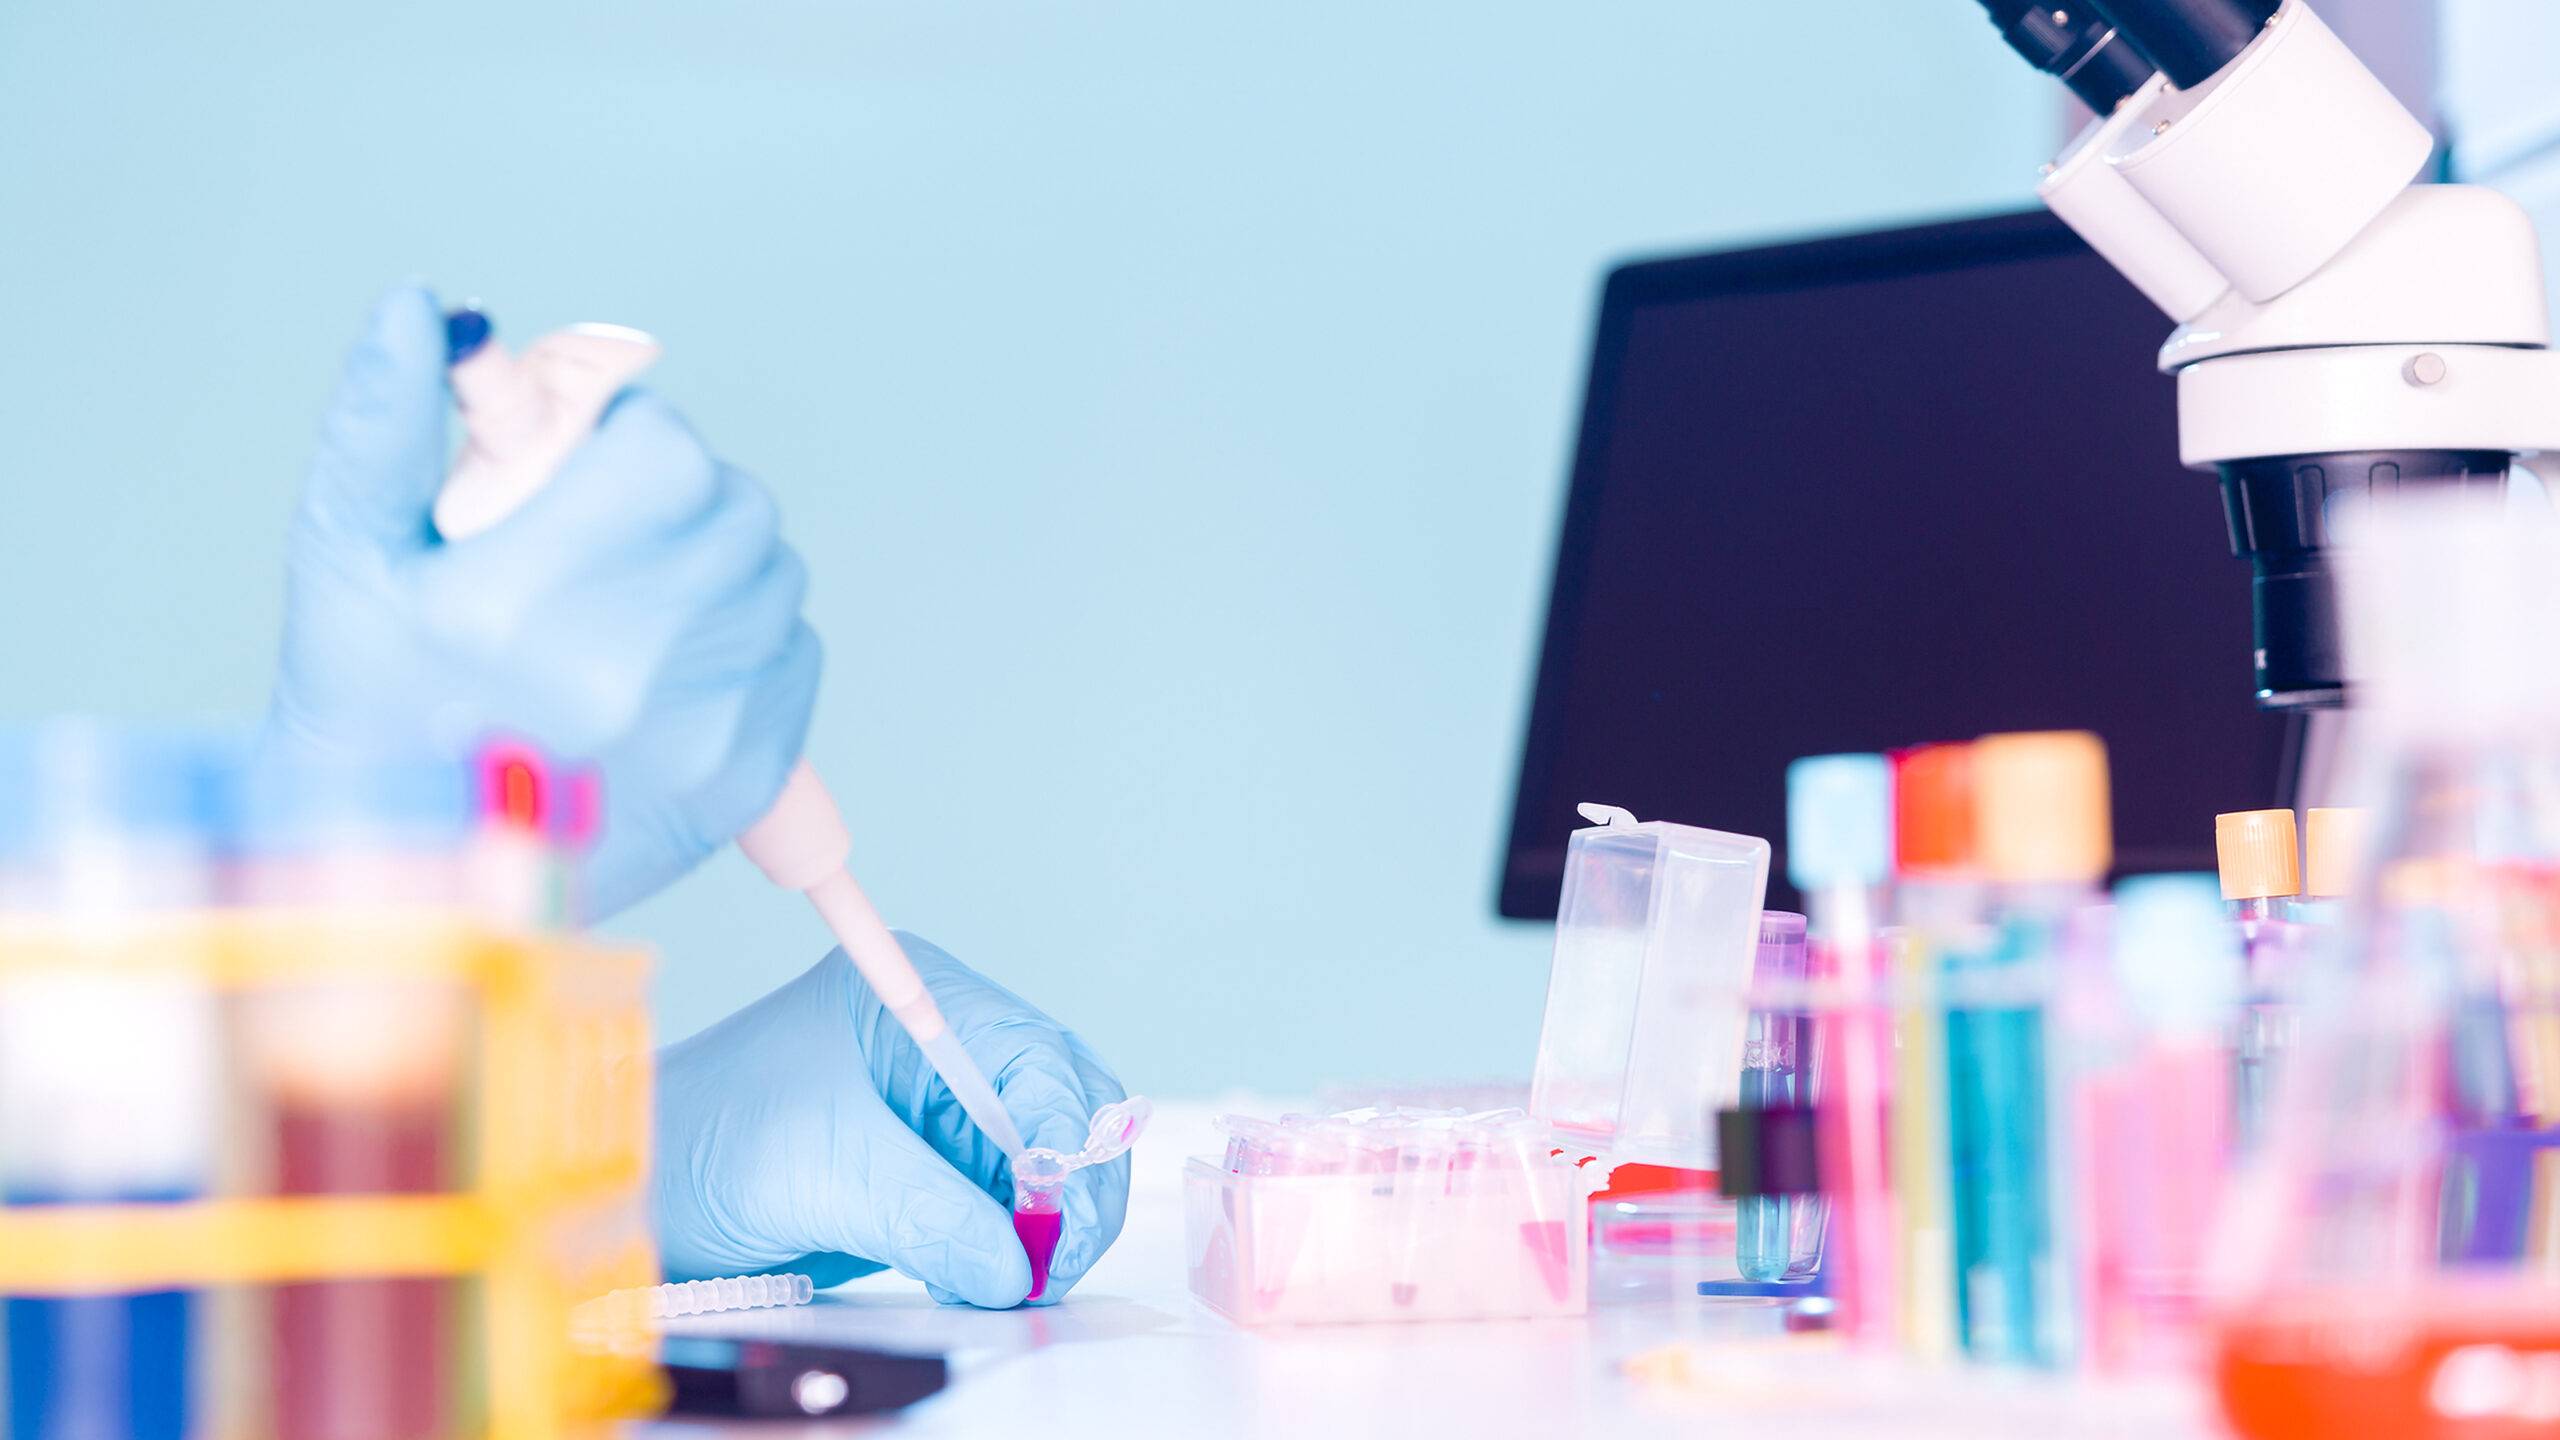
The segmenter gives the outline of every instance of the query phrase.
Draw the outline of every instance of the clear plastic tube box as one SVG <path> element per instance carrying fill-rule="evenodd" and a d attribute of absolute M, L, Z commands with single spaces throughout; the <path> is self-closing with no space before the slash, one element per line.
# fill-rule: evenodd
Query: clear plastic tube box
<path fill-rule="evenodd" d="M 1739 1103 L 1748 1007 L 1770 851 L 1759 838 L 1661 822 L 1638 823 L 1624 811 L 1589 805 L 1584 813 L 1605 822 L 1570 835 L 1552 968 L 1528 1109 L 1563 1132 L 1568 1142 L 1617 1163 L 1640 1162 L 1705 1172 L 1717 1166 L 1712 1116 Z"/>
<path fill-rule="evenodd" d="M 1229 1117 L 1227 1156 L 1192 1158 L 1185 1173 L 1188 1277 L 1194 1295 L 1240 1324 L 1512 1318 L 1580 1314 L 1586 1307 L 1589 1277 L 1584 1184 L 1576 1170 L 1554 1157 L 1547 1127 L 1515 1111 L 1478 1117 L 1354 1114 L 1340 1118 L 1286 1117 L 1279 1124 Z"/>

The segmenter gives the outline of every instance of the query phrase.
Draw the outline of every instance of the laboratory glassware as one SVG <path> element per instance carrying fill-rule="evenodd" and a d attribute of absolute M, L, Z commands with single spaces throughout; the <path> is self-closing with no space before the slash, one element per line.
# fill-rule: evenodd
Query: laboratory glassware
<path fill-rule="evenodd" d="M 2233 1032 L 2241 1022 L 2245 991 L 2240 936 L 2225 914 L 2213 876 L 2157 875 L 2128 878 L 2115 891 L 2111 973 L 2097 1014 L 2070 1017 L 2073 1172 L 2078 1178 L 2082 1354 L 2098 1369 L 2114 1372 L 2191 1373 L 2200 1355 L 2206 1248 L 2231 1156 L 2234 1121 Z"/>
<path fill-rule="evenodd" d="M 1959 1345 L 1948 1097 L 1947 1036 L 1941 975 L 1961 957 L 1987 951 L 1986 892 L 1975 854 L 1971 742 L 1936 742 L 1893 751 L 1894 873 L 1893 920 L 1888 956 L 1897 995 L 1894 1022 L 1896 1062 L 1890 1138 L 1894 1192 L 1902 1223 L 1897 1241 L 1900 1332 L 1908 1352 L 1929 1362 L 1950 1358 Z"/>
<path fill-rule="evenodd" d="M 13 1207 L 186 1201 L 206 1193 L 215 1171 L 222 1069 L 219 1006 L 195 970 L 204 935 L 186 919 L 211 901 L 227 756 L 205 739 L 63 719 L 0 741 L 0 910 L 13 925 L 40 930 L 77 963 L 0 978 L 0 1202 Z M 201 1422 L 192 1378 L 203 1330 L 203 1294 L 186 1288 L 82 1294 L 12 1294 L 5 1300 L 10 1434 L 30 1440 L 176 1440 Z"/>
<path fill-rule="evenodd" d="M 1958 1304 L 1966 1350 L 1979 1359 L 2048 1365 L 2066 1364 L 2071 1355 L 2070 1196 L 2055 1193 L 2066 1176 L 2055 1131 L 2065 1117 L 2048 1099 L 2053 1063 L 2046 1031 L 2045 996 L 2088 959 L 2080 912 L 2092 904 L 2111 860 L 2107 766 L 2102 743 L 2086 731 L 1986 735 L 1972 750 L 1977 850 L 1992 891 L 1993 945 L 1986 951 L 1952 955 L 1946 1016 Z"/>
<path fill-rule="evenodd" d="M 2215 819 L 2219 889 L 2240 938 L 2246 963 L 2248 997 L 2236 1035 L 2234 1104 L 2238 1144 L 2251 1145 L 2262 1127 L 2273 1074 L 2287 1045 L 2295 1015 L 2292 992 L 2309 937 L 2292 915 L 2302 881 L 2295 815 L 2289 808 L 2222 813 Z"/>
<path fill-rule="evenodd" d="M 2345 577 L 2346 630 L 2373 770 L 2360 785 L 2380 802 L 2337 954 L 2314 964 L 2305 987 L 2300 1034 L 2280 1081 L 2266 1138 L 2223 1225 L 2216 1381 L 2232 1427 L 2246 1437 L 2444 1437 L 2541 1432 L 2560 1417 L 2560 1052 L 2560 667 L 2518 658 L 2542 652 L 2560 622 L 2560 539 L 2550 516 L 2487 496 L 2375 496 Z"/>
<path fill-rule="evenodd" d="M 1811 1104 L 1809 1078 L 1803 1068 L 1811 1059 L 1811 1025 L 1799 993 L 1806 978 L 1806 916 L 1770 910 L 1761 916 L 1753 973 L 1754 995 L 1774 993 L 1783 997 L 1775 1008 L 1753 1007 L 1746 1022 L 1738 1109 L 1755 1112 L 1790 1109 Z M 1821 1258 L 1819 1194 L 1748 1194 L 1734 1198 L 1735 1262 L 1738 1278 L 1751 1283 L 1810 1278 Z M 1805 1231 L 1806 1245 L 1799 1246 L 1800 1220 Z"/>
<path fill-rule="evenodd" d="M 1065 1185 L 1075 1170 L 1106 1164 L 1130 1151 L 1152 1116 L 1152 1104 L 1142 1095 L 1098 1107 L 1092 1118 L 1084 1148 L 1072 1154 L 1032 1146 L 1010 1162 L 1014 1188 L 1013 1223 L 1031 1267 L 1033 1282 L 1026 1300 L 1043 1299 L 1065 1218 Z"/>
<path fill-rule="evenodd" d="M 1880 753 L 1798 758 L 1788 769 L 1788 866 L 1794 883 L 1809 896 L 1813 972 L 1833 990 L 1817 1024 L 1816 1089 L 1822 1199 L 1829 1208 L 1827 1287 L 1840 1309 L 1839 1322 L 1858 1344 L 1888 1349 L 1895 1342 L 1900 1313 L 1897 1291 L 1899 1223 L 1888 1122 L 1894 1060 L 1880 935 L 1894 848 L 1891 763 Z"/>

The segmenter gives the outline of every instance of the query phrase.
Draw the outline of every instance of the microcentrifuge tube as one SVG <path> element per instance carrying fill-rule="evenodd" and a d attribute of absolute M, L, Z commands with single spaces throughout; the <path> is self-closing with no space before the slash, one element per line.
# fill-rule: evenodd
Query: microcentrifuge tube
<path fill-rule="evenodd" d="M 1093 1117 L 1084 1151 L 1071 1155 L 1039 1147 L 1026 1148 L 1011 1164 L 1015 1187 L 1013 1221 L 1034 1278 L 1025 1301 L 1037 1301 L 1046 1297 L 1051 1266 L 1063 1229 L 1065 1183 L 1074 1170 L 1115 1160 L 1130 1149 L 1152 1115 L 1151 1103 L 1141 1096 L 1099 1108 Z"/>

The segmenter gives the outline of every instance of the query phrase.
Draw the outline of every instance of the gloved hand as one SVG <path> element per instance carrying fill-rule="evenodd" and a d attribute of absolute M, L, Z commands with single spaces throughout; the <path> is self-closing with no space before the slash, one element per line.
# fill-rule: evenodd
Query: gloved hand
<path fill-rule="evenodd" d="M 821 1286 L 891 1267 L 926 1283 L 937 1300 L 1000 1308 L 1022 1303 L 1033 1279 L 1010 1219 L 1011 1176 L 1007 1159 L 977 1130 L 900 1025 L 838 950 L 791 982 L 658 1057 L 657 1221 L 663 1261 L 671 1280 L 781 1270 L 808 1273 Z M 1126 1097 L 1114 1074 L 1078 1039 L 1043 1014 L 926 941 L 897 934 L 972 1059 L 990 1079 L 1028 1143 L 1071 1153 L 1083 1149 L 1093 1110 Z M 1052 1303 L 1086 1272 L 1117 1236 L 1125 1214 L 1131 1161 L 1127 1155 L 1068 1177 L 1064 1228 L 1042 1303 Z"/>
<path fill-rule="evenodd" d="M 797 555 L 780 540 L 775 506 L 756 481 L 715 460 L 672 408 L 642 392 L 626 392 L 544 489 L 496 527 L 449 545 L 436 536 L 429 514 L 448 462 L 444 329 L 434 296 L 417 287 L 388 293 L 351 356 L 327 412 L 290 537 L 284 646 L 269 719 L 270 739 L 342 756 L 452 749 L 495 729 L 521 734 L 564 756 L 599 761 L 605 780 L 606 825 L 588 869 L 591 911 L 607 915 L 672 881 L 762 814 L 802 750 L 821 666 L 818 640 L 799 615 L 806 577 Z"/>

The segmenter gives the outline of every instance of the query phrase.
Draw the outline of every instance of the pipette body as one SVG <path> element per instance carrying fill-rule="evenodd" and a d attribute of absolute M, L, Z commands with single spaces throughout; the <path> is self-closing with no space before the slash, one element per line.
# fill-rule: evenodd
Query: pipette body
<path fill-rule="evenodd" d="M 578 325 L 535 341 L 519 358 L 494 341 L 485 315 L 466 308 L 447 317 L 449 378 L 466 427 L 466 442 L 433 509 L 437 529 L 449 542 L 492 528 L 535 494 L 595 425 L 614 394 L 662 353 L 646 333 L 611 325 Z M 914 966 L 846 868 L 851 838 L 833 801 L 808 762 L 800 761 L 766 815 L 739 837 L 740 848 L 773 882 L 807 895 L 857 970 L 906 1029 L 968 1115 L 1008 1158 L 1021 1157 L 1025 1144 L 998 1096 L 950 1028 Z"/>

